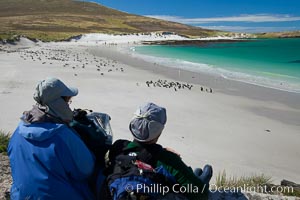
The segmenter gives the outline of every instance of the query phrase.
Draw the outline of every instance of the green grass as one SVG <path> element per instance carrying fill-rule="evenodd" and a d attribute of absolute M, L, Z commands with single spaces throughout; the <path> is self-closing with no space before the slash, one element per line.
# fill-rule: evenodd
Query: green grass
<path fill-rule="evenodd" d="M 21 35 L 16 33 L 16 32 L 0 32 L 0 41 L 5 40 L 8 42 L 13 42 L 18 40 L 19 39 L 19 35 Z"/>
<path fill-rule="evenodd" d="M 277 195 L 281 193 L 276 193 L 276 188 L 279 188 L 279 191 L 282 191 L 282 194 L 286 196 L 295 196 L 300 197 L 300 188 L 296 188 L 283 190 L 281 189 L 285 186 L 274 185 L 270 176 L 267 176 L 263 174 L 257 175 L 248 176 L 236 177 L 229 177 L 227 176 L 225 171 L 222 171 L 224 172 L 218 174 L 216 178 L 215 188 L 211 188 L 214 190 L 215 189 L 223 190 L 234 189 L 235 187 L 235 191 L 243 189 L 246 187 L 252 191 L 255 191 L 259 193 L 263 193 L 266 192 L 270 194 Z M 273 189 L 273 193 L 269 191 L 271 187 L 275 187 Z"/>
<path fill-rule="evenodd" d="M 7 152 L 7 148 L 9 141 L 10 137 L 10 133 L 8 132 L 6 132 L 2 130 L 0 130 L 0 153 L 5 153 Z"/>
<path fill-rule="evenodd" d="M 263 38 L 261 39 L 268 38 L 287 38 L 300 37 L 300 31 L 289 31 L 285 32 L 275 32 L 267 33 L 263 33 L 253 34 L 258 38 Z"/>
<path fill-rule="evenodd" d="M 0 0 L 0 40 L 8 39 L 16 35 L 22 35 L 44 41 L 57 41 L 66 39 L 72 36 L 88 33 L 109 33 L 113 34 L 128 33 L 143 33 L 159 31 L 175 32 L 181 35 L 194 36 L 209 36 L 213 35 L 215 31 L 200 28 L 177 23 L 130 14 L 111 9 L 94 3 L 69 0 L 53 0 L 49 1 L 41 0 Z"/>
<path fill-rule="evenodd" d="M 300 189 L 296 189 L 294 188 L 293 192 L 284 192 L 282 193 L 286 196 L 293 196 L 300 197 Z"/>
<path fill-rule="evenodd" d="M 272 184 L 271 177 L 270 177 L 263 174 L 259 175 L 248 176 L 236 177 L 227 177 L 226 173 L 224 170 L 221 174 L 220 172 L 216 178 L 216 186 L 220 188 L 221 187 L 241 187 L 245 185 L 251 187 L 258 186 L 262 186 L 268 184 Z"/>

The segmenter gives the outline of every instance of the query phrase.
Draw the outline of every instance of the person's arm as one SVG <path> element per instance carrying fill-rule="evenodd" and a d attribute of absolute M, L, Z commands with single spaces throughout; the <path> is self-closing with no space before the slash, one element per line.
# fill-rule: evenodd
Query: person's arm
<path fill-rule="evenodd" d="M 60 131 L 58 135 L 61 139 L 62 143 L 59 149 L 56 150 L 59 157 L 64 166 L 65 170 L 69 176 L 76 180 L 83 180 L 89 178 L 92 173 L 93 173 L 95 162 L 94 156 L 86 146 L 79 136 L 66 126 L 63 126 Z"/>
<path fill-rule="evenodd" d="M 113 144 L 109 151 L 109 159 L 112 163 L 114 161 L 115 157 L 121 153 L 123 149 L 127 146 L 130 141 L 121 139 L 117 140 L 113 143 Z"/>
<path fill-rule="evenodd" d="M 206 189 L 210 186 L 204 185 L 201 181 L 193 172 L 192 168 L 187 166 L 178 155 L 172 152 L 163 149 L 161 153 L 158 156 L 159 162 L 158 160 L 158 165 L 162 165 L 173 175 L 180 186 L 195 188 L 195 186 L 198 190 L 198 194 L 193 192 L 187 194 L 190 200 L 191 199 L 198 199 L 203 196 L 205 192 L 205 187 Z"/>

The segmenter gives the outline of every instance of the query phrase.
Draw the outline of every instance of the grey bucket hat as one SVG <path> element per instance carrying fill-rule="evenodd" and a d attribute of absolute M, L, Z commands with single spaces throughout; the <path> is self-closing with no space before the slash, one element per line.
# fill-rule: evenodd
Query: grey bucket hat
<path fill-rule="evenodd" d="M 56 78 L 47 78 L 47 79 L 40 81 L 37 86 L 33 97 L 35 101 L 39 104 L 48 108 L 48 113 L 53 115 L 63 120 L 64 121 L 71 121 L 73 117 L 72 111 L 69 107 L 68 103 L 63 100 L 61 97 L 66 96 L 70 97 L 75 96 L 78 94 L 78 89 L 73 87 L 69 87 L 65 85 L 62 81 Z"/>
<path fill-rule="evenodd" d="M 148 142 L 158 138 L 163 130 L 167 120 L 166 111 L 166 109 L 157 105 L 153 103 L 148 103 L 144 105 L 139 107 L 135 113 L 134 116 L 129 125 L 129 128 L 135 140 L 139 141 L 140 142 Z"/>

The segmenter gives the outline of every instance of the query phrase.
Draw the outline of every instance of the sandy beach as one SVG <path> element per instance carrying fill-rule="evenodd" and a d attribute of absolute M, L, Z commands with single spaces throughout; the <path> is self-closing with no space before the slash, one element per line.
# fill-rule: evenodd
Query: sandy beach
<path fill-rule="evenodd" d="M 39 43 L 34 44 L 29 41 L 24 41 L 16 46 L 2 45 L 0 53 L 0 109 L 2 113 L 0 117 L 0 129 L 12 132 L 16 126 L 23 111 L 29 110 L 34 103 L 32 96 L 37 82 L 46 77 L 58 77 L 68 84 L 79 88 L 79 96 L 74 98 L 71 107 L 76 108 L 87 108 L 95 111 L 108 113 L 112 117 L 111 124 L 115 140 L 123 138 L 132 139 L 127 126 L 134 112 L 139 105 L 150 101 L 166 107 L 168 118 L 166 127 L 159 141 L 163 146 L 170 147 L 178 151 L 185 162 L 193 167 L 201 167 L 208 162 L 214 169 L 214 183 L 216 175 L 225 169 L 228 176 L 236 176 L 260 174 L 271 176 L 275 183 L 285 179 L 295 182 L 300 182 L 300 164 L 299 160 L 300 150 L 300 94 L 287 92 L 224 79 L 220 77 L 196 73 L 160 66 L 154 63 L 149 63 L 131 56 L 128 52 L 120 52 L 120 46 L 130 44 L 108 45 L 84 42 Z M 157 86 L 162 83 L 171 84 L 170 88 Z"/>

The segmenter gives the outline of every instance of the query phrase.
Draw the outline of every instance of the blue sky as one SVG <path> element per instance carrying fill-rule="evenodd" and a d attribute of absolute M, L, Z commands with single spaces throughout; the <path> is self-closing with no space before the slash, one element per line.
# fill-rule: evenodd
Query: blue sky
<path fill-rule="evenodd" d="M 93 1 L 112 8 L 134 14 L 169 20 L 200 27 L 238 32 L 266 32 L 292 30 L 300 30 L 300 0 L 93 0 Z"/>

